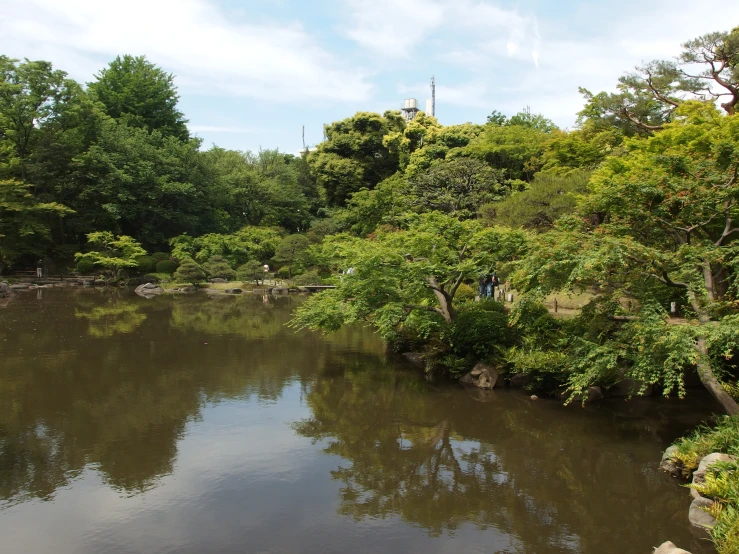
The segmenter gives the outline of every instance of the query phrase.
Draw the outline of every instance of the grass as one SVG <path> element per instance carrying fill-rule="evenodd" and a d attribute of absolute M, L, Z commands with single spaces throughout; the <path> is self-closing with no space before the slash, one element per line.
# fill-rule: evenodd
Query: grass
<path fill-rule="evenodd" d="M 739 463 L 735 463 L 717 464 L 715 471 L 706 473 L 706 481 L 704 485 L 694 487 L 699 493 L 716 501 L 710 513 L 718 520 L 710 534 L 719 554 L 736 554 L 739 550 Z M 688 436 L 677 441 L 678 452 L 675 456 L 685 468 L 691 470 L 696 468 L 703 457 L 714 452 L 720 452 L 739 457 L 739 417 L 724 416 L 712 427 L 702 426 Z"/>

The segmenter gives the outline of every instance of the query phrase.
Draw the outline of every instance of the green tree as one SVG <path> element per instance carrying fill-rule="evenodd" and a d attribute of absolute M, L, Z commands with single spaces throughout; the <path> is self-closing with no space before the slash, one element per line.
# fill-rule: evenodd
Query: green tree
<path fill-rule="evenodd" d="M 532 114 L 529 107 L 519 112 L 506 121 L 504 125 L 513 126 L 518 126 L 533 129 L 547 133 L 558 130 L 558 127 L 550 120 L 539 114 Z"/>
<path fill-rule="evenodd" d="M 406 224 L 402 230 L 379 230 L 372 239 L 361 239 L 340 235 L 327 239 L 323 247 L 334 255 L 334 268 L 354 268 L 337 283 L 337 288 L 312 297 L 298 308 L 293 325 L 332 331 L 353 321 L 369 321 L 387 339 L 413 313 L 432 313 L 448 324 L 456 319 L 455 297 L 462 283 L 488 271 L 494 263 L 503 264 L 522 252 L 526 243 L 525 232 L 501 228 L 485 229 L 476 221 L 465 221 L 437 212 L 412 214 L 405 216 Z"/>
<path fill-rule="evenodd" d="M 236 277 L 242 281 L 246 282 L 253 281 L 257 284 L 264 278 L 264 271 L 263 264 L 257 260 L 250 260 L 236 269 Z"/>
<path fill-rule="evenodd" d="M 617 93 L 595 95 L 582 88 L 589 105 L 581 114 L 586 117 L 613 118 L 623 125 L 631 126 L 641 132 L 651 132 L 661 129 L 665 123 L 673 119 L 677 107 L 689 100 L 699 100 L 709 102 L 719 101 L 727 114 L 734 114 L 739 101 L 739 27 L 729 32 L 713 32 L 684 43 L 681 52 L 675 61 L 653 61 L 620 78 Z"/>
<path fill-rule="evenodd" d="M 310 244 L 308 238 L 303 235 L 290 235 L 283 238 L 276 250 L 274 257 L 275 261 L 288 264 L 288 275 L 291 280 L 292 274 L 295 265 L 299 266 Z"/>
<path fill-rule="evenodd" d="M 191 283 L 193 286 L 203 282 L 206 278 L 206 273 L 199 264 L 189 257 L 184 259 L 180 260 L 180 264 L 173 276 L 173 278 L 176 282 L 187 283 Z"/>
<path fill-rule="evenodd" d="M 543 231 L 549 230 L 558 218 L 574 212 L 578 195 L 588 194 L 589 172 L 580 170 L 571 172 L 565 175 L 555 175 L 547 173 L 537 173 L 532 181 L 524 191 L 516 192 L 499 202 L 483 205 L 480 211 L 480 215 L 486 222 L 514 227 L 519 227 Z"/>
<path fill-rule="evenodd" d="M 60 217 L 69 214 L 71 210 L 57 203 L 41 203 L 34 198 L 31 192 L 31 186 L 14 180 L 0 180 L 0 271 L 5 267 L 11 265 L 24 254 L 41 255 L 47 250 L 50 233 L 45 218 L 50 215 L 56 215 Z"/>
<path fill-rule="evenodd" d="M 220 255 L 227 259 L 231 265 L 240 265 L 251 259 L 267 260 L 274 256 L 277 247 L 281 240 L 281 233 L 278 229 L 247 226 L 236 232 L 228 235 L 211 233 L 196 238 L 185 234 L 170 239 L 173 257 L 179 260 L 193 257 L 198 263 L 204 263 L 214 255 Z"/>
<path fill-rule="evenodd" d="M 172 137 L 165 137 L 158 131 L 152 132 L 109 119 L 103 122 L 99 138 L 88 150 L 75 159 L 74 176 L 80 193 L 68 203 L 79 213 L 79 225 L 85 228 L 105 229 L 133 236 L 151 249 L 166 245 L 168 239 L 182 233 L 200 234 L 212 231 L 220 231 L 224 207 L 229 200 L 221 191 L 216 177 L 201 156 L 198 139 L 184 142 Z"/>
<path fill-rule="evenodd" d="M 685 103 L 676 110 L 676 120 L 647 140 L 628 139 L 626 156 L 610 158 L 592 177 L 592 194 L 582 201 L 577 218 L 562 218 L 553 231 L 539 236 L 529 256 L 521 262 L 516 278 L 518 288 L 539 295 L 558 290 L 597 286 L 597 312 L 621 327 L 608 335 L 613 339 L 584 350 L 572 366 L 575 370 L 570 378 L 570 390 L 577 392 L 623 364 L 632 378 L 647 383 L 663 383 L 666 394 L 675 389 L 684 394 L 683 373 L 691 367 L 697 367 L 701 381 L 728 413 L 739 414 L 737 403 L 727 392 L 719 381 L 737 379 L 729 361 L 739 350 L 739 317 L 736 312 L 739 259 L 736 221 L 739 216 L 739 189 L 736 185 L 739 172 L 739 118 L 721 115 L 710 103 Z M 669 298 L 668 293 L 686 305 L 685 316 L 689 325 L 676 325 L 665 319 L 665 305 L 659 305 L 660 296 Z M 617 299 L 634 297 L 642 308 L 635 314 L 625 314 Z"/>
<path fill-rule="evenodd" d="M 462 149 L 461 154 L 482 160 L 492 167 L 503 171 L 505 178 L 512 181 L 519 180 L 530 181 L 535 173 L 541 168 L 545 144 L 549 137 L 547 133 L 536 128 L 518 125 L 507 125 L 502 127 L 492 126 L 487 126 L 481 134 Z"/>
<path fill-rule="evenodd" d="M 365 112 L 359 112 L 352 117 L 326 126 L 325 131 L 327 140 L 317 146 L 317 151 L 308 156 L 308 162 L 330 205 L 343 206 L 350 194 L 363 188 L 372 189 L 379 182 L 395 173 L 399 167 L 399 155 L 390 151 L 383 141 L 384 137 L 391 131 L 403 130 L 404 123 L 397 113 L 387 112 L 383 115 Z"/>
<path fill-rule="evenodd" d="M 485 203 L 502 200 L 511 189 L 501 183 L 501 171 L 497 171 L 475 158 L 455 158 L 455 159 L 439 161 L 423 172 L 418 174 L 409 180 L 407 190 L 410 205 L 418 209 L 429 211 L 437 210 L 464 218 L 474 217 L 478 209 Z"/>
<path fill-rule="evenodd" d="M 104 105 L 106 112 L 110 117 L 124 121 L 128 125 L 154 131 L 158 131 L 165 137 L 174 137 L 185 142 L 190 138 L 186 125 L 187 121 L 177 107 L 179 97 L 174 82 L 174 76 L 165 72 L 142 56 L 123 55 L 118 57 L 95 76 L 96 80 L 89 84 L 88 88 L 94 97 Z"/>
<path fill-rule="evenodd" d="M 228 262 L 223 256 L 215 255 L 210 258 L 206 263 L 202 265 L 202 268 L 210 278 L 220 278 L 230 280 L 235 277 L 236 273 Z"/>
<path fill-rule="evenodd" d="M 112 277 L 117 279 L 124 268 L 134 268 L 138 266 L 138 258 L 146 255 L 146 252 L 136 240 L 127 235 L 116 236 L 108 231 L 88 233 L 88 247 L 97 249 L 83 253 L 79 252 L 75 254 L 75 260 L 79 262 L 84 260 L 100 267 L 110 273 Z"/>

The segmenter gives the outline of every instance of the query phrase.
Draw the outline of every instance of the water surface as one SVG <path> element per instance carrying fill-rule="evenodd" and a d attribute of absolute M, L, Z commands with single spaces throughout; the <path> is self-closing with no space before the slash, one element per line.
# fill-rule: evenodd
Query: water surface
<path fill-rule="evenodd" d="M 208 300 L 205 296 L 141 299 L 124 290 L 37 290 L 20 294 L 0 310 L 0 533 L 4 552 L 15 553 L 376 553 L 647 553 L 667 539 L 697 554 L 713 550 L 691 532 L 687 520 L 688 492 L 656 469 L 661 452 L 672 440 L 709 415 L 713 405 L 701 391 L 691 391 L 689 400 L 610 400 L 591 408 L 564 408 L 550 401 L 531 402 L 524 393 L 468 391 L 453 384 L 427 383 L 418 372 L 387 356 L 381 341 L 368 329 L 354 328 L 326 337 L 284 327 L 299 298 L 228 297 Z"/>

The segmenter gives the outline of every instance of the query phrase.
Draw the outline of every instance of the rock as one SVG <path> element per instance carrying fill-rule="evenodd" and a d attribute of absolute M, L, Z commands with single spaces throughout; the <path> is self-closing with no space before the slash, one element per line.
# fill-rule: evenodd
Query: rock
<path fill-rule="evenodd" d="M 691 554 L 689 552 L 677 547 L 675 544 L 669 541 L 664 543 L 654 551 L 654 554 Z"/>
<path fill-rule="evenodd" d="M 401 355 L 404 357 L 412 364 L 416 366 L 421 368 L 425 368 L 426 362 L 425 357 L 422 353 L 414 352 L 406 352 Z"/>
<path fill-rule="evenodd" d="M 499 376 L 497 371 L 492 367 L 480 362 L 467 374 L 459 380 L 464 384 L 469 385 L 484 389 L 493 389 L 497 382 Z"/>
<path fill-rule="evenodd" d="M 148 297 L 146 298 L 156 296 L 161 294 L 165 291 L 160 287 L 151 283 L 147 283 L 136 287 L 135 292 L 138 296 Z"/>
<path fill-rule="evenodd" d="M 209 280 L 212 283 L 227 283 L 227 281 L 225 279 L 221 278 L 214 278 Z"/>
<path fill-rule="evenodd" d="M 198 288 L 194 286 L 190 285 L 191 286 L 187 286 L 180 288 L 181 292 L 186 293 L 192 293 L 197 292 Z"/>
<path fill-rule="evenodd" d="M 603 399 L 604 396 L 601 387 L 597 386 L 592 386 L 587 389 L 587 402 L 592 402 Z"/>
<path fill-rule="evenodd" d="M 0 285 L 0 298 L 6 298 L 10 296 L 12 292 L 12 290 L 10 286 L 9 286 L 7 282 L 1 282 Z"/>
<path fill-rule="evenodd" d="M 675 477 L 681 477 L 683 474 L 682 469 L 682 465 L 676 460 L 674 456 L 677 452 L 678 448 L 675 444 L 666 449 L 663 455 L 659 466 L 661 470 Z"/>
<path fill-rule="evenodd" d="M 709 467 L 719 462 L 730 462 L 735 461 L 735 457 L 722 453 L 713 453 L 702 458 L 697 469 L 693 474 L 693 478 L 692 480 L 693 484 L 701 484 L 705 483 L 705 474 Z"/>
<path fill-rule="evenodd" d="M 266 294 L 266 289 L 255 288 L 252 292 L 255 294 L 262 295 Z"/>
<path fill-rule="evenodd" d="M 9 286 L 11 290 L 21 290 L 28 289 L 31 287 L 31 283 L 16 283 Z"/>
<path fill-rule="evenodd" d="M 225 289 L 225 293 L 230 294 L 242 294 L 242 289 L 238 288 L 228 288 L 230 289 Z"/>
<path fill-rule="evenodd" d="M 104 286 L 106 285 L 106 281 L 101 279 L 98 279 L 94 281 L 94 285 L 97 286 Z"/>
<path fill-rule="evenodd" d="M 534 401 L 538 401 L 539 399 L 540 398 L 536 395 L 531 395 L 530 400 Z"/>
<path fill-rule="evenodd" d="M 693 526 L 704 529 L 712 529 L 715 525 L 716 521 L 714 517 L 705 510 L 710 509 L 713 504 L 713 500 L 701 497 L 692 501 L 689 511 L 689 521 Z"/>
<path fill-rule="evenodd" d="M 288 288 L 282 288 L 276 287 L 271 290 L 272 295 L 273 294 L 288 294 L 289 290 Z"/>

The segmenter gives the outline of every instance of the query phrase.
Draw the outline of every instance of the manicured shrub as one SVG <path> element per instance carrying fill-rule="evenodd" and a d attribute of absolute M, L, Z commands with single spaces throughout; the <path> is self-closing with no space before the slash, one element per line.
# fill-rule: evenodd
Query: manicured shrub
<path fill-rule="evenodd" d="M 99 273 L 100 267 L 95 265 L 92 261 L 86 258 L 80 258 L 76 265 L 76 270 L 79 274 L 84 275 L 89 275 Z"/>
<path fill-rule="evenodd" d="M 157 262 L 168 260 L 172 257 L 168 254 L 163 252 L 155 252 L 151 254 L 151 257 L 155 258 Z"/>
<path fill-rule="evenodd" d="M 460 312 L 452 326 L 450 334 L 450 340 L 453 353 L 459 356 L 470 356 L 480 358 L 486 358 L 492 355 L 498 346 L 508 346 L 512 341 L 512 335 L 511 330 L 508 326 L 508 318 L 506 314 L 493 309 L 486 309 L 486 304 L 498 304 L 494 302 L 484 302 L 482 306 L 474 306 Z"/>
<path fill-rule="evenodd" d="M 251 260 L 237 268 L 236 274 L 236 278 L 244 282 L 250 282 L 255 281 L 257 283 L 265 277 L 263 266 L 258 260 Z"/>
<path fill-rule="evenodd" d="M 136 259 L 138 265 L 137 269 L 142 273 L 150 273 L 156 271 L 156 267 L 158 260 L 153 256 L 142 256 Z"/>
<path fill-rule="evenodd" d="M 178 266 L 177 262 L 170 260 L 164 260 L 157 263 L 155 269 L 155 273 L 160 273 L 173 274 L 177 270 L 179 266 Z"/>
<path fill-rule="evenodd" d="M 209 278 L 219 278 L 229 280 L 233 280 L 237 274 L 231 267 L 228 261 L 223 256 L 215 255 L 210 258 L 201 268 L 205 271 Z"/>
<path fill-rule="evenodd" d="M 175 272 L 173 277 L 176 282 L 196 284 L 204 282 L 206 278 L 206 274 L 199 264 L 197 264 L 194 260 L 185 258 L 181 263 Z"/>
<path fill-rule="evenodd" d="M 320 285 L 322 282 L 321 278 L 317 270 L 311 270 L 304 273 L 293 278 L 293 283 L 298 286 L 313 285 Z"/>

